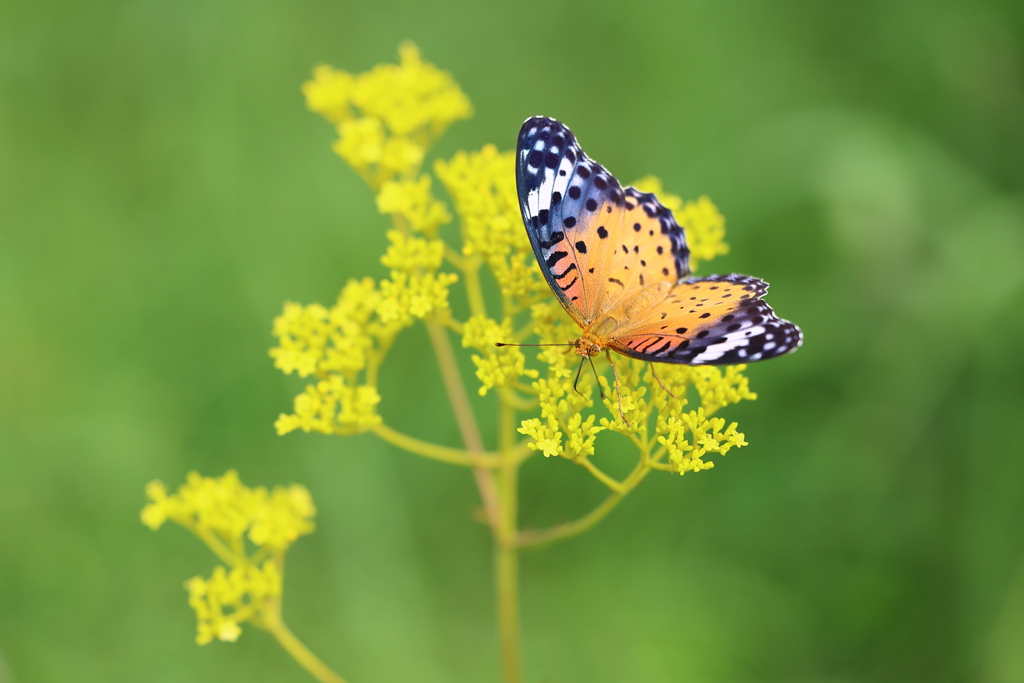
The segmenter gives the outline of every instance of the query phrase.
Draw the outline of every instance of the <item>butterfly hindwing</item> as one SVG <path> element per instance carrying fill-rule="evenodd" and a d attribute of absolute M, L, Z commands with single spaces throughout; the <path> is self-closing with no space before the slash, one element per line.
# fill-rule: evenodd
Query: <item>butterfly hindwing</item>
<path fill-rule="evenodd" d="M 668 209 L 662 206 L 652 194 L 643 193 L 631 187 L 623 188 L 612 174 L 584 154 L 571 131 L 557 120 L 535 116 L 522 124 L 517 149 L 517 184 L 522 213 L 538 262 L 553 292 L 576 321 L 584 326 L 621 301 L 631 298 L 644 289 L 664 283 L 671 287 L 689 274 L 688 254 L 684 233 Z"/>
<path fill-rule="evenodd" d="M 608 346 L 625 355 L 651 361 L 694 365 L 746 363 L 775 357 L 796 349 L 802 342 L 802 333 L 796 325 L 777 317 L 768 304 L 761 299 L 769 286 L 759 279 L 743 275 L 715 275 L 703 278 L 689 278 L 673 288 L 665 298 L 629 324 L 618 330 Z"/>

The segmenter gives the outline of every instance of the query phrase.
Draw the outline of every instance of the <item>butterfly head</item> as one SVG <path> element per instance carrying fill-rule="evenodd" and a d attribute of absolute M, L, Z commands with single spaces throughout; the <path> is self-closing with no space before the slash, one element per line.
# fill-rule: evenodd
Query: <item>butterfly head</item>
<path fill-rule="evenodd" d="M 589 334 L 586 333 L 581 337 L 574 341 L 574 349 L 576 353 L 584 357 L 592 357 L 598 355 L 603 348 L 603 345 Z"/>

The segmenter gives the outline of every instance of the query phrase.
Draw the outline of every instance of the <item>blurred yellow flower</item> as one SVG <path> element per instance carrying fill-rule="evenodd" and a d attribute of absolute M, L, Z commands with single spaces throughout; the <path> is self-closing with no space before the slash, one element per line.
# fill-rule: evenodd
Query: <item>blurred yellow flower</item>
<path fill-rule="evenodd" d="M 422 175 L 417 179 L 388 181 L 384 183 L 376 199 L 378 210 L 383 214 L 391 215 L 401 220 L 414 231 L 432 238 L 437 236 L 439 228 L 451 221 L 451 216 L 444 203 L 435 199 L 431 193 L 432 178 L 428 175 Z"/>
<path fill-rule="evenodd" d="M 494 145 L 486 145 L 478 152 L 459 152 L 450 160 L 437 160 L 434 170 L 452 198 L 459 217 L 462 244 L 461 253 L 484 261 L 494 276 L 502 293 L 517 305 L 525 305 L 535 296 L 547 290 L 523 227 L 515 186 L 515 159 L 513 151 L 499 152 Z"/>
<path fill-rule="evenodd" d="M 276 617 L 281 589 L 280 568 L 283 564 L 285 552 L 299 537 L 313 532 L 316 509 L 308 490 L 300 485 L 249 488 L 241 482 L 236 471 L 230 470 L 219 478 L 205 477 L 190 471 L 185 483 L 171 494 L 160 481 L 152 481 L 145 489 L 151 502 L 142 509 L 141 517 L 144 524 L 155 531 L 168 521 L 182 525 L 207 544 L 228 567 L 216 566 L 210 578 L 195 577 L 186 583 L 190 604 L 197 616 L 197 643 L 206 644 L 214 640 L 235 641 L 241 633 L 240 625 L 247 620 L 261 627 L 267 627 L 268 618 Z M 246 541 L 255 549 L 251 553 Z"/>
<path fill-rule="evenodd" d="M 496 347 L 497 343 L 512 338 L 513 334 L 511 324 L 499 324 L 495 321 L 482 315 L 474 315 L 465 323 L 462 344 L 463 348 L 473 348 L 480 351 L 483 355 L 474 354 L 471 358 L 477 369 L 476 374 L 481 383 L 478 393 L 482 396 L 495 387 L 511 386 L 521 377 L 538 377 L 537 371 L 525 367 L 526 359 L 520 348 L 512 346 Z"/>
<path fill-rule="evenodd" d="M 162 482 L 154 481 L 147 485 L 146 493 L 151 502 L 142 509 L 142 522 L 155 531 L 168 521 L 174 522 L 201 536 L 208 535 L 226 544 L 227 548 L 238 549 L 244 537 L 258 547 L 267 546 L 270 550 L 283 551 L 300 536 L 311 533 L 316 528 L 312 520 L 316 512 L 310 494 L 303 486 L 295 484 L 270 490 L 264 487 L 250 488 L 241 483 L 236 470 L 229 470 L 220 478 L 204 477 L 193 471 L 187 474 L 186 481 L 174 494 L 169 494 Z"/>
<path fill-rule="evenodd" d="M 253 565 L 241 565 L 228 570 L 221 566 L 216 566 L 209 579 L 194 577 L 185 583 L 189 596 L 189 603 L 197 617 L 197 644 L 204 645 L 216 639 L 229 642 L 235 642 L 241 634 L 241 624 L 247 621 L 259 621 L 267 607 L 267 601 L 279 598 L 281 594 L 281 579 L 274 563 L 268 560 L 261 567 Z"/>
<path fill-rule="evenodd" d="M 334 147 L 335 151 L 368 181 L 372 188 L 379 190 L 385 182 L 394 178 L 411 176 L 419 169 L 427 149 L 454 122 L 472 116 L 472 106 L 450 74 L 422 61 L 418 48 L 410 42 L 399 47 L 400 63 L 380 65 L 363 74 L 353 75 L 324 66 L 316 68 L 313 78 L 302 86 L 308 106 L 337 127 L 339 138 Z"/>

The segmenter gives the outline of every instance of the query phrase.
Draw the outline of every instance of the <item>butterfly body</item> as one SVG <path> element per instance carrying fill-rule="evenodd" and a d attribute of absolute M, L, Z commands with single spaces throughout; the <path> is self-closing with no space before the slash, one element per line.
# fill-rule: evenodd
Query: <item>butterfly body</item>
<path fill-rule="evenodd" d="M 546 117 L 533 117 L 522 124 L 517 147 L 517 186 L 523 218 L 541 270 L 560 303 L 583 331 L 573 347 L 580 356 L 591 357 L 606 349 L 643 360 L 694 365 L 741 363 L 771 358 L 795 349 L 803 342 L 799 327 L 779 318 L 762 299 L 768 284 L 747 275 L 714 275 L 702 278 L 690 277 L 689 254 L 685 232 L 655 195 L 622 185 L 605 168 L 587 157 L 565 124 Z"/>

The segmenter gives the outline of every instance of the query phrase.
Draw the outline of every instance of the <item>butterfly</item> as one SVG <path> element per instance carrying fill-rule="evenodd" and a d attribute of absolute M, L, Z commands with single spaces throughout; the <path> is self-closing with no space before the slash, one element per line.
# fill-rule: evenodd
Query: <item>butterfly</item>
<path fill-rule="evenodd" d="M 540 268 L 557 299 L 583 331 L 573 344 L 575 352 L 586 359 L 610 350 L 646 361 L 693 365 L 744 363 L 772 358 L 797 349 L 804 339 L 799 327 L 778 317 L 763 299 L 769 284 L 756 278 L 737 274 L 691 277 L 685 231 L 656 196 L 622 184 L 601 165 L 586 156 L 568 127 L 553 118 L 532 117 L 523 124 L 518 138 L 516 175 L 518 196 L 524 223 Z"/>

